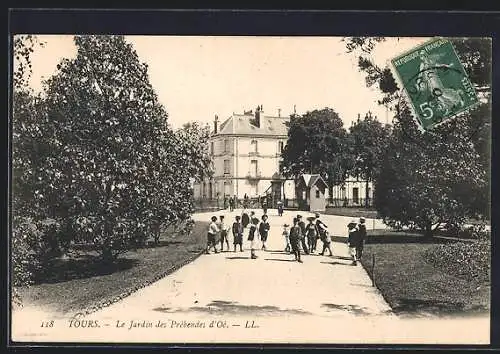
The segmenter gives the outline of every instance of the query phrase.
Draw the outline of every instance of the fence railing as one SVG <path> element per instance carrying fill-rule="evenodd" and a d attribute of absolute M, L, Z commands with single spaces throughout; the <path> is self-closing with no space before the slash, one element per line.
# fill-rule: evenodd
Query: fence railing
<path fill-rule="evenodd" d="M 327 198 L 327 207 L 364 207 L 366 206 L 371 207 L 373 206 L 373 202 L 372 198 L 364 199 L 366 198 L 360 198 L 356 199 L 350 198 L 351 199 L 345 198 L 335 198 L 331 200 Z"/>

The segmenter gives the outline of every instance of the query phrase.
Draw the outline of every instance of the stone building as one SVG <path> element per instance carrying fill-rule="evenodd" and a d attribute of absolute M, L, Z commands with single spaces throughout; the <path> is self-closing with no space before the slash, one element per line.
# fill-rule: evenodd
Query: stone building
<path fill-rule="evenodd" d="M 267 194 L 275 196 L 280 195 L 282 199 L 295 199 L 296 194 L 294 180 L 286 180 L 281 183 L 281 191 L 277 191 L 272 187 L 279 177 L 280 167 L 282 162 L 281 153 L 286 143 L 288 135 L 288 128 L 286 124 L 291 117 L 265 115 L 262 104 L 254 111 L 246 111 L 242 114 L 234 113 L 221 123 L 215 115 L 209 149 L 213 160 L 214 173 L 213 177 L 202 182 L 194 184 L 194 198 L 216 199 L 226 196 L 235 196 L 240 200 L 246 195 L 250 198 L 256 198 Z M 364 182 L 350 178 L 344 186 L 336 186 L 333 190 L 333 197 L 343 201 L 346 198 L 353 201 L 364 199 Z M 328 189 L 325 195 L 328 199 Z"/>

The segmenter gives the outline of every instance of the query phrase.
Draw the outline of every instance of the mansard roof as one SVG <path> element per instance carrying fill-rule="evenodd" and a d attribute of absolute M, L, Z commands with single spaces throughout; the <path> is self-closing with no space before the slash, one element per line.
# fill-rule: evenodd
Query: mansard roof
<path fill-rule="evenodd" d="M 244 114 L 234 114 L 221 124 L 217 135 L 240 135 L 247 136 L 251 135 L 262 136 L 287 136 L 288 132 L 288 128 L 285 124 L 289 119 L 289 117 L 277 117 L 262 115 L 260 119 L 260 127 L 255 126 L 253 123 L 254 115 Z"/>

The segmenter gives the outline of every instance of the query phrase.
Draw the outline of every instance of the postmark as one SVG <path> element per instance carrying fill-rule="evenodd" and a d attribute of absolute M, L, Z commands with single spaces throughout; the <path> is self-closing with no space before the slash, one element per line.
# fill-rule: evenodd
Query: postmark
<path fill-rule="evenodd" d="M 435 38 L 391 60 L 392 68 L 399 82 L 406 93 L 415 118 L 421 129 L 428 131 L 451 118 L 455 117 L 475 106 L 479 101 L 477 94 L 460 61 L 452 43 L 446 38 Z"/>

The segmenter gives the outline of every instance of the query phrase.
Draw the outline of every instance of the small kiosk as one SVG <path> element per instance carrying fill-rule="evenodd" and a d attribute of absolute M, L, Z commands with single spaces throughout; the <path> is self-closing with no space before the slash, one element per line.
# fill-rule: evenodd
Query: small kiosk
<path fill-rule="evenodd" d="M 324 212 L 326 208 L 326 203 L 325 192 L 328 187 L 327 184 L 319 174 L 304 174 L 299 177 L 295 184 L 296 188 L 296 196 L 299 209 L 302 210 L 314 212 Z"/>

